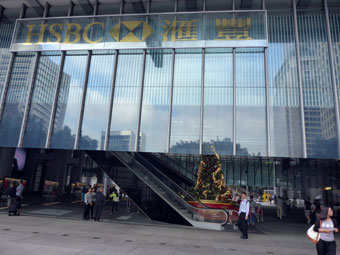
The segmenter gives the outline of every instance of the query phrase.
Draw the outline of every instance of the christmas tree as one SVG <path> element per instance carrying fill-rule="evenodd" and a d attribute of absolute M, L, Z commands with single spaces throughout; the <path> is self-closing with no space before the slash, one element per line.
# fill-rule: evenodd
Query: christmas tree
<path fill-rule="evenodd" d="M 222 167 L 219 155 L 216 152 L 215 148 L 212 145 L 212 149 L 215 155 L 203 155 L 201 160 L 195 187 L 194 188 L 194 193 L 197 199 L 202 200 L 202 199 L 219 201 L 227 197 L 232 193 L 230 189 L 225 185 L 224 176 L 222 172 Z"/>

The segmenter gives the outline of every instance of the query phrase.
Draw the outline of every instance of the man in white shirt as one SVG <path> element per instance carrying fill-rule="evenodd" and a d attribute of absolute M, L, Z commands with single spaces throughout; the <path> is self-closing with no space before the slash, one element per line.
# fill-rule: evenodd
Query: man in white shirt
<path fill-rule="evenodd" d="M 246 197 L 246 193 L 243 192 L 241 197 L 241 201 L 239 210 L 238 223 L 238 227 L 240 230 L 242 234 L 241 238 L 244 239 L 248 239 L 248 235 L 247 230 L 248 226 L 247 224 L 249 212 L 249 201 L 247 201 Z"/>

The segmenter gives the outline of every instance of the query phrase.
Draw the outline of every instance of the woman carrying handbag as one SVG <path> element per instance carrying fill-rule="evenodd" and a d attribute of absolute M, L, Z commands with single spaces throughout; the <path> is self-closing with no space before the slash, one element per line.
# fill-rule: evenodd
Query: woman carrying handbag
<path fill-rule="evenodd" d="M 317 253 L 319 255 L 336 255 L 336 243 L 334 237 L 334 233 L 338 233 L 339 232 L 338 225 L 336 221 L 336 220 L 331 218 L 333 215 L 333 210 L 329 207 L 323 207 L 321 210 L 320 219 L 316 220 L 314 227 L 314 231 L 319 233 L 319 240 L 316 245 Z"/>

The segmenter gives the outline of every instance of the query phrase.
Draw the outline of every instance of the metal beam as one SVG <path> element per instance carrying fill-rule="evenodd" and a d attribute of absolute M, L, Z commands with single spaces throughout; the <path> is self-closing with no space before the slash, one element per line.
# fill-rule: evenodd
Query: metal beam
<path fill-rule="evenodd" d="M 81 105 L 78 123 L 78 126 L 75 141 L 74 149 L 77 150 L 79 146 L 79 142 L 81 135 L 82 126 L 83 122 L 84 112 L 86 100 L 87 91 L 89 74 L 91 61 L 92 55 L 92 51 L 88 51 L 86 66 L 85 72 L 84 76 L 85 75 L 83 84 L 83 88 Z"/>
<path fill-rule="evenodd" d="M 81 7 L 85 13 L 85 14 L 90 15 L 92 15 L 94 11 L 94 8 L 89 0 L 78 0 L 79 3 Z"/>
<path fill-rule="evenodd" d="M 268 71 L 268 61 L 267 48 L 265 48 L 264 51 L 264 70 L 265 82 L 265 86 L 266 106 L 266 130 L 267 150 L 267 156 L 272 156 L 271 153 L 271 137 L 270 114 L 270 101 L 269 90 Z"/>
<path fill-rule="evenodd" d="M 204 88 L 205 70 L 205 50 L 203 47 L 202 51 L 202 55 L 201 72 L 201 97 L 200 116 L 200 121 L 199 146 L 199 154 L 202 154 L 203 152 L 203 134 L 204 116 Z"/>
<path fill-rule="evenodd" d="M 293 2 L 293 6 L 294 26 L 295 38 L 296 56 L 297 70 L 298 80 L 299 92 L 300 104 L 301 124 L 302 140 L 303 158 L 307 158 L 307 154 L 306 135 L 305 124 L 304 103 L 303 90 L 302 73 L 300 57 L 299 38 L 298 28 L 297 13 L 296 4 L 296 0 L 292 0 Z"/>
<path fill-rule="evenodd" d="M 340 122 L 339 103 L 338 90 L 337 85 L 335 68 L 335 64 L 333 47 L 333 43 L 332 39 L 331 32 L 329 17 L 329 12 L 328 7 L 327 0 L 324 0 L 324 8 L 325 16 L 327 31 L 327 36 L 328 46 L 330 65 L 331 73 L 331 77 L 333 92 L 335 108 L 335 113 L 336 121 L 337 129 L 336 127 L 337 133 L 337 137 L 338 145 L 337 143 L 338 154 L 338 158 L 340 158 Z"/>
<path fill-rule="evenodd" d="M 10 80 L 12 72 L 12 68 L 13 68 L 14 61 L 16 54 L 15 52 L 11 52 L 10 54 L 10 58 L 8 67 L 7 72 L 5 79 L 4 86 L 3 84 L 3 89 L 0 101 L 0 122 L 1 122 L 4 109 L 5 105 L 6 98 L 9 87 Z"/>
<path fill-rule="evenodd" d="M 232 65 L 233 63 L 233 154 L 235 157 L 236 153 L 236 50 L 234 47 L 232 52 L 233 54 Z"/>
<path fill-rule="evenodd" d="M 118 54 L 119 54 L 118 50 L 115 50 L 115 58 L 114 63 L 112 80 L 110 96 L 109 113 L 107 123 L 105 138 L 104 145 L 104 150 L 107 151 L 109 142 L 110 132 L 112 117 L 113 106 L 115 87 L 117 71 L 118 59 Z"/>
<path fill-rule="evenodd" d="M 30 109 L 33 93 L 38 65 L 40 54 L 41 53 L 37 52 L 35 54 L 33 66 L 33 72 L 31 78 L 29 82 L 28 95 L 27 101 L 25 107 L 24 114 L 20 131 L 20 134 L 18 143 L 18 147 L 22 147 L 23 145 L 23 141 L 27 124 L 28 116 Z"/>
<path fill-rule="evenodd" d="M 70 3 L 68 11 L 68 16 L 73 16 L 74 4 L 73 0 L 72 2 L 71 0 Z"/>
<path fill-rule="evenodd" d="M 31 6 L 39 16 L 43 16 L 44 14 L 44 8 L 42 4 L 37 0 L 26 0 Z"/>
<path fill-rule="evenodd" d="M 170 151 L 171 140 L 172 116 L 173 98 L 174 82 L 174 78 L 175 60 L 175 49 L 172 49 L 172 64 L 171 71 L 170 86 L 170 90 L 169 105 L 169 109 L 168 128 L 168 134 L 167 149 L 167 153 L 171 152 Z"/>
<path fill-rule="evenodd" d="M 49 17 L 50 4 L 47 2 L 45 4 L 43 16 L 44 18 Z"/>
<path fill-rule="evenodd" d="M 56 87 L 54 95 L 54 100 L 52 105 L 50 119 L 49 124 L 46 141 L 45 148 L 50 148 L 51 138 L 53 130 L 58 103 L 58 100 L 61 83 L 63 73 L 63 69 L 65 60 L 65 55 L 66 55 L 65 51 L 62 51 L 61 56 L 58 74 L 58 77 L 56 83 Z"/>
<path fill-rule="evenodd" d="M 3 14 L 5 9 L 1 4 L 0 6 L 0 21 L 1 23 L 3 16 L 4 18 Z"/>
<path fill-rule="evenodd" d="M 137 153 L 139 145 L 140 141 L 139 137 L 140 131 L 141 122 L 142 112 L 143 97 L 144 87 L 145 68 L 146 62 L 146 51 L 144 48 L 143 53 L 142 69 L 141 76 L 140 92 L 139 97 L 139 106 L 138 119 L 136 137 L 135 146 L 135 150 Z M 142 139 L 142 136 L 141 137 Z"/>

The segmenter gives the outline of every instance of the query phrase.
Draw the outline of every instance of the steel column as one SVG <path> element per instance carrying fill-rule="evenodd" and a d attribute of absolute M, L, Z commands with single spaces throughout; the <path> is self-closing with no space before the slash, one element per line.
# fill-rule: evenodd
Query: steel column
<path fill-rule="evenodd" d="M 98 15 L 99 4 L 98 0 L 96 0 L 95 3 L 93 14 L 94 15 Z"/>
<path fill-rule="evenodd" d="M 237 49 L 233 48 L 233 154 L 235 157 L 236 153 L 236 50 Z"/>
<path fill-rule="evenodd" d="M 25 18 L 27 7 L 25 4 L 22 4 L 21 13 L 20 11 L 19 19 L 21 19 Z"/>
<path fill-rule="evenodd" d="M 201 97 L 200 116 L 200 124 L 199 143 L 199 154 L 202 154 L 203 152 L 203 134 L 204 116 L 204 88 L 205 70 L 205 50 L 203 47 L 202 51 L 201 76 Z"/>
<path fill-rule="evenodd" d="M 68 11 L 68 15 L 66 16 L 73 16 L 73 13 L 74 5 L 73 1 L 70 1 L 70 5 Z"/>
<path fill-rule="evenodd" d="M 120 0 L 120 14 L 123 14 L 124 12 L 124 0 Z"/>
<path fill-rule="evenodd" d="M 338 156 L 340 159 L 340 120 L 339 105 L 339 101 L 337 85 L 335 69 L 335 62 L 334 57 L 333 44 L 331 34 L 330 24 L 329 17 L 329 12 L 328 7 L 327 0 L 324 0 L 324 9 L 326 22 L 327 30 L 328 47 L 329 53 L 330 66 L 331 72 L 331 76 L 333 92 L 335 109 L 335 113 L 337 129 L 338 152 Z"/>
<path fill-rule="evenodd" d="M 50 5 L 47 1 L 45 4 L 43 15 L 43 18 L 45 18 L 49 16 Z"/>
<path fill-rule="evenodd" d="M 303 154 L 303 158 L 307 158 L 307 152 L 306 137 L 305 124 L 304 103 L 303 91 L 302 74 L 301 63 L 300 58 L 299 37 L 298 28 L 297 13 L 296 4 L 296 0 L 291 0 L 293 1 L 293 5 L 294 25 L 295 38 L 296 54 L 297 72 L 298 78 L 299 92 L 300 104 L 301 124 L 302 138 Z"/>
<path fill-rule="evenodd" d="M 56 83 L 56 87 L 54 95 L 54 99 L 51 110 L 51 114 L 49 123 L 46 141 L 45 148 L 50 148 L 51 138 L 53 130 L 53 127 L 55 119 L 58 103 L 58 99 L 61 83 L 62 78 L 63 70 L 65 59 L 65 55 L 66 55 L 65 51 L 62 51 L 61 56 L 58 74 L 58 77 Z"/>
<path fill-rule="evenodd" d="M 175 58 L 175 49 L 172 49 L 172 65 L 171 69 L 170 88 L 170 92 L 169 105 L 169 109 L 168 128 L 168 134 L 167 149 L 167 153 L 171 152 L 170 151 L 171 140 L 172 116 L 173 98 L 174 79 Z"/>
<path fill-rule="evenodd" d="M 108 146 L 109 142 L 110 132 L 112 117 L 113 106 L 115 87 L 116 77 L 117 73 L 118 57 L 118 50 L 115 50 L 115 56 L 112 81 L 111 87 L 110 98 L 109 111 L 109 115 L 108 117 L 106 131 L 104 145 L 104 150 L 108 150 Z"/>
<path fill-rule="evenodd" d="M 271 133 L 270 118 L 270 98 L 269 93 L 268 74 L 268 61 L 267 48 L 265 48 L 264 51 L 264 66 L 265 84 L 266 103 L 266 130 L 267 148 L 267 156 L 272 156 L 271 153 L 271 136 L 270 131 Z"/>
<path fill-rule="evenodd" d="M 28 116 L 30 109 L 33 93 L 35 80 L 40 54 L 41 53 L 37 52 L 35 54 L 33 66 L 33 70 L 32 75 L 29 82 L 28 96 L 27 101 L 25 107 L 24 114 L 20 131 L 20 134 L 18 143 L 18 147 L 22 147 L 23 145 L 23 141 L 25 133 L 28 117 Z"/>
<path fill-rule="evenodd" d="M 139 106 L 138 119 L 136 137 L 135 146 L 135 150 L 137 153 L 139 145 L 140 141 L 139 137 L 140 131 L 141 120 L 142 114 L 143 94 L 144 90 L 144 80 L 145 74 L 146 56 L 146 51 L 144 48 L 143 53 L 142 69 L 141 76 L 140 94 L 139 97 Z M 141 137 L 142 139 L 142 136 Z"/>
<path fill-rule="evenodd" d="M 79 141 L 80 139 L 82 126 L 84 114 L 84 110 L 85 106 L 86 98 L 88 83 L 89 74 L 91 59 L 92 55 L 92 51 L 88 51 L 86 66 L 85 73 L 84 81 L 83 86 L 82 99 L 80 113 L 78 123 L 77 133 L 76 136 L 74 148 L 75 150 L 78 149 L 79 145 Z"/>

